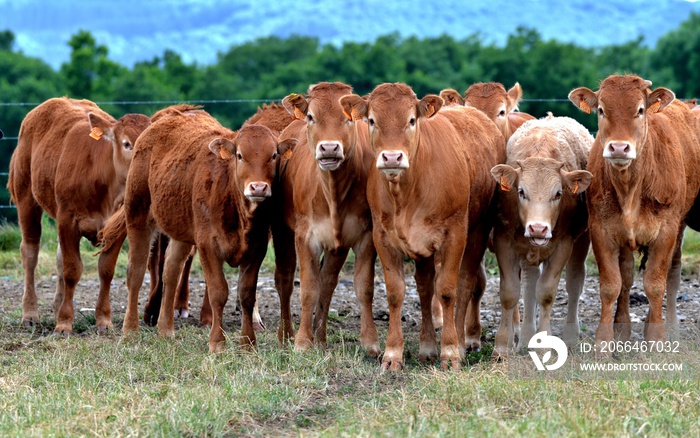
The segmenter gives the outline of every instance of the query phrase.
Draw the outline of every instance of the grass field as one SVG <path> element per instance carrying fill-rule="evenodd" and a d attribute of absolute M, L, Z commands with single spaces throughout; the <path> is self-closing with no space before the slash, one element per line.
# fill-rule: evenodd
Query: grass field
<path fill-rule="evenodd" d="M 249 352 L 232 345 L 221 355 L 207 353 L 207 330 L 188 323 L 177 329 L 175 339 L 161 340 L 153 329 L 143 328 L 136 339 L 126 340 L 120 336 L 118 319 L 115 333 L 99 338 L 89 330 L 66 339 L 50 336 L 53 321 L 50 315 L 32 332 L 20 326 L 21 314 L 19 308 L 0 316 L 0 436 L 397 436 L 698 436 L 700 432 L 700 376 L 690 372 L 681 379 L 650 379 L 641 374 L 615 379 L 523 378 L 512 366 L 531 360 L 526 356 L 511 358 L 508 363 L 493 363 L 488 359 L 493 339 L 487 340 L 482 354 L 472 354 L 460 372 L 442 372 L 438 366 L 417 363 L 417 333 L 407 334 L 406 369 L 399 373 L 380 374 L 377 362 L 364 356 L 356 333 L 343 330 L 343 318 L 336 316 L 331 320 L 328 350 L 299 354 L 287 347 L 279 348 L 274 328 L 259 335 L 257 351 Z M 18 251 L 10 243 L 0 255 L 3 276 L 21 277 Z M 54 263 L 50 245 L 51 225 L 46 226 L 41 274 L 50 276 Z M 95 277 L 92 249 L 85 246 L 86 275 Z M 698 368 L 700 358 L 695 350 L 681 358 Z M 0 232 L 0 244 L 10 240 L 11 227 Z M 700 250 L 700 241 L 695 234 L 685 244 Z M 239 327 L 228 326 L 227 333 L 237 333 Z M 386 339 L 386 331 L 380 328 L 380 341 Z M 76 316 L 76 323 L 91 316 Z"/>

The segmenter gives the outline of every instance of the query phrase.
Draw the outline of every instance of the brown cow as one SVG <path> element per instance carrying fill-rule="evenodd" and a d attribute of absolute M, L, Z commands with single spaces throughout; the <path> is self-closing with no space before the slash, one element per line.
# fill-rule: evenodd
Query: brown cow
<path fill-rule="evenodd" d="M 445 89 L 439 94 L 450 105 L 466 106 L 473 107 L 481 111 L 496 124 L 507 142 L 516 129 L 527 121 L 536 119 L 529 114 L 518 112 L 518 106 L 523 94 L 520 84 L 516 82 L 513 87 L 507 91 L 501 83 L 493 82 L 472 84 L 465 92 L 464 99 L 455 89 Z M 518 305 L 513 315 L 514 327 L 514 334 L 519 336 L 520 328 L 520 315 Z M 467 313 L 473 317 L 479 317 L 478 305 L 480 301 L 471 303 Z M 439 306 L 436 306 L 436 299 L 433 298 L 433 311 L 434 317 L 439 311 Z M 477 307 L 472 307 L 472 303 L 475 303 Z M 442 318 L 437 318 L 439 322 Z"/>
<path fill-rule="evenodd" d="M 593 138 L 587 130 L 575 120 L 565 117 L 553 117 L 526 122 L 509 140 L 507 150 L 507 163 L 495 166 L 491 171 L 495 180 L 500 183 L 499 212 L 494 231 L 494 248 L 499 264 L 500 277 L 501 323 L 495 339 L 494 358 L 506 357 L 514 334 L 512 324 L 513 313 L 520 297 L 520 274 L 526 286 L 523 329 L 519 341 L 519 348 L 526 347 L 534 333 L 545 330 L 551 335 L 550 321 L 551 311 L 562 272 L 566 266 L 566 285 L 569 298 L 566 324 L 564 330 L 564 341 L 571 346 L 579 339 L 578 304 L 585 275 L 585 262 L 590 241 L 587 230 L 587 213 L 583 191 L 590 185 L 591 174 L 585 170 Z M 539 326 L 535 331 L 536 307 L 537 302 L 540 306 Z"/>
<path fill-rule="evenodd" d="M 287 164 L 283 176 L 285 192 L 283 200 L 293 199 L 293 203 L 286 203 L 284 214 L 287 232 L 272 233 L 276 251 L 288 248 L 288 255 L 276 255 L 278 290 L 286 296 L 291 294 L 294 269 L 294 256 L 292 248 L 296 247 L 300 270 L 301 321 L 295 340 L 296 350 L 307 350 L 315 342 L 326 346 L 326 326 L 332 295 L 338 281 L 338 275 L 351 248 L 355 254 L 354 271 L 354 286 L 361 309 L 361 344 L 371 356 L 379 356 L 380 349 L 372 312 L 376 253 L 372 240 L 372 220 L 366 194 L 366 180 L 374 161 L 364 121 L 354 121 L 350 113 L 344 114 L 338 98 L 352 93 L 352 87 L 346 84 L 323 82 L 309 87 L 308 98 L 295 94 L 285 97 L 282 102 L 289 112 L 301 120 L 290 125 L 280 137 L 293 136 L 300 141 Z M 280 243 L 286 237 L 286 243 Z"/>
<path fill-rule="evenodd" d="M 404 344 L 401 323 L 401 310 L 405 294 L 405 282 L 403 274 L 403 259 L 405 254 L 416 261 L 416 281 L 421 303 L 422 315 L 419 358 L 426 360 L 437 356 L 436 337 L 432 321 L 430 303 L 433 295 L 437 293 L 443 308 L 444 319 L 441 337 L 441 359 L 443 368 L 460 368 L 462 336 L 457 333 L 454 316 L 458 285 L 465 305 L 476 285 L 479 271 L 491 224 L 471 219 L 489 212 L 495 183 L 483 163 L 495 164 L 505 160 L 504 140 L 497 128 L 483 113 L 472 108 L 454 107 L 440 111 L 444 101 L 437 95 L 428 95 L 419 101 L 410 87 L 404 84 L 380 84 L 365 98 L 355 95 L 341 97 L 341 103 L 348 114 L 368 119 L 370 139 L 376 159 L 367 184 L 367 195 L 372 213 L 374 242 L 384 269 L 390 318 L 382 369 L 398 370 L 402 369 Z"/>
<path fill-rule="evenodd" d="M 156 325 L 160 309 L 162 293 L 162 274 L 166 250 L 170 239 L 165 235 L 159 232 L 151 245 L 151 252 L 149 258 L 149 271 L 151 278 L 150 289 L 148 299 L 144 309 L 143 320 L 149 325 Z M 294 120 L 284 106 L 274 102 L 269 105 L 265 104 L 258 108 L 255 114 L 246 120 L 242 126 L 254 124 L 266 126 L 277 135 Z M 174 312 L 175 317 L 187 318 L 189 314 L 189 275 L 195 252 L 194 250 L 186 261 L 177 288 Z M 211 325 L 212 317 L 207 294 L 205 288 L 205 296 L 199 320 L 206 325 Z M 253 316 L 253 325 L 255 330 L 264 331 L 264 325 L 260 316 L 256 300 Z M 124 223 L 124 235 L 126 232 L 126 228 Z"/>
<path fill-rule="evenodd" d="M 58 283 L 53 307 L 56 318 L 55 333 L 71 333 L 74 315 L 73 294 L 83 268 L 79 248 L 80 238 L 85 237 L 96 245 L 98 231 L 123 198 L 124 186 L 131 159 L 133 145 L 139 135 L 151 122 L 146 115 L 128 114 L 117 121 L 92 102 L 85 100 L 75 100 L 63 97 L 51 99 L 31 110 L 22 122 L 17 146 L 11 158 L 8 186 L 11 196 L 17 207 L 22 236 L 21 253 L 25 276 L 22 319 L 26 326 L 38 321 L 37 300 L 35 291 L 34 276 L 39 250 L 42 211 L 56 219 L 59 243 L 57 255 Z M 112 327 L 109 288 L 113 275 L 107 253 L 99 258 L 100 289 L 95 312 L 97 330 L 104 331 Z"/>
<path fill-rule="evenodd" d="M 523 94 L 520 84 L 516 82 L 514 86 L 506 92 L 505 88 L 502 84 L 494 82 L 472 84 L 465 92 L 464 98 L 454 89 L 443 90 L 439 95 L 452 105 L 460 105 L 471 106 L 484 112 L 499 128 L 507 141 L 516 129 L 526 121 L 536 119 L 532 115 L 518 111 L 518 106 Z"/>
<path fill-rule="evenodd" d="M 643 278 L 644 288 L 651 307 L 644 327 L 647 340 L 665 340 L 667 335 L 663 324 L 662 303 L 672 258 L 679 261 L 686 216 L 698 194 L 700 181 L 695 169 L 700 168 L 700 142 L 697 122 L 686 105 L 676 99 L 673 92 L 665 88 L 650 89 L 651 82 L 634 75 L 614 75 L 605 79 L 596 93 L 584 87 L 573 90 L 568 98 L 584 112 L 597 111 L 599 130 L 592 148 L 587 169 L 594 175 L 587 193 L 590 232 L 594 254 L 600 271 L 601 319 L 596 335 L 597 342 L 611 341 L 615 335 L 622 339 L 629 339 L 630 327 L 628 294 L 633 281 L 633 251 L 639 249 L 646 252 L 648 258 Z M 669 286 L 668 303 L 672 298 L 675 309 L 675 298 Z M 616 300 L 618 304 L 613 328 L 613 307 Z M 675 325 L 674 316 L 668 313 L 669 323 Z"/>
<path fill-rule="evenodd" d="M 124 204 L 126 215 L 127 234 L 130 244 L 127 280 L 129 299 L 124 324 L 124 334 L 138 330 L 138 295 L 145 271 L 152 234 L 157 227 L 171 238 L 163 273 L 163 302 L 158 321 L 158 332 L 165 336 L 173 336 L 173 304 L 176 285 L 185 260 L 195 244 L 199 252 L 213 314 L 209 345 L 210 351 L 217 352 L 223 349 L 225 341 L 222 325 L 223 309 L 228 297 L 228 286 L 221 267 L 224 261 L 233 266 L 239 266 L 239 298 L 242 309 L 242 330 L 241 345 L 256 344 L 252 321 L 258 270 L 266 254 L 271 214 L 269 202 L 280 156 L 296 143 L 293 139 L 280 143 L 269 128 L 257 125 L 246 126 L 236 133 L 223 127 L 205 111 L 186 105 L 167 108 L 154 115 L 152 126 L 144 132 L 137 143 L 131 170 L 128 178 Z"/>

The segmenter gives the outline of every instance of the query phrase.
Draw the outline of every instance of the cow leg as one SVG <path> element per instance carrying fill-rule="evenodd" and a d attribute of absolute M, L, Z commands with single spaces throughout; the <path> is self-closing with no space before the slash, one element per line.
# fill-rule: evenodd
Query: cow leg
<path fill-rule="evenodd" d="M 537 284 L 537 300 L 540 307 L 540 316 L 537 332 L 546 331 L 548 335 L 551 335 L 551 318 L 552 306 L 555 300 L 561 275 L 571 255 L 573 246 L 573 242 L 569 237 L 561 240 L 552 254 L 543 264 L 543 269 Z"/>
<path fill-rule="evenodd" d="M 259 270 L 267 251 L 267 241 L 265 238 L 265 244 L 258 244 L 248 263 L 241 264 L 239 268 L 238 289 L 239 302 L 242 310 L 242 331 L 240 341 L 240 345 L 244 347 L 251 347 L 256 345 L 256 339 L 254 325 L 254 315 L 257 302 L 256 297 L 256 292 Z"/>
<path fill-rule="evenodd" d="M 403 255 L 393 249 L 386 235 L 378 227 L 373 230 L 373 237 L 376 249 L 382 265 L 385 281 L 389 314 L 389 326 L 386 341 L 385 351 L 382 360 L 381 370 L 400 371 L 403 367 L 404 338 L 402 331 L 401 315 L 405 294 L 405 280 L 403 270 Z"/>
<path fill-rule="evenodd" d="M 599 268 L 600 284 L 601 310 L 599 325 L 596 332 L 596 342 L 598 345 L 598 351 L 602 351 L 601 344 L 613 340 L 613 308 L 620 294 L 622 283 L 620 259 L 621 252 L 619 247 L 613 244 L 602 229 L 602 224 L 599 224 L 594 220 L 589 221 L 592 246 L 596 261 Z"/>
<path fill-rule="evenodd" d="M 614 322 L 614 335 L 616 340 L 621 340 L 626 341 L 630 339 L 631 335 L 631 324 L 629 304 L 629 300 L 630 290 L 634 281 L 634 255 L 632 251 L 621 247 L 620 251 L 619 262 L 621 277 L 621 285 L 620 294 L 617 300 L 617 305 Z"/>
<path fill-rule="evenodd" d="M 466 336 L 463 344 L 467 351 L 479 351 L 481 346 L 481 332 L 480 307 L 486 284 L 486 274 L 483 262 L 492 228 L 491 222 L 486 221 L 476 225 L 468 234 L 469 249 L 464 252 L 461 266 L 457 300 L 458 310 L 456 318 L 456 323 L 460 344 L 463 338 L 463 331 L 466 324 Z M 467 297 L 466 322 L 461 320 L 464 313 L 459 311 L 460 306 L 459 301 Z"/>
<path fill-rule="evenodd" d="M 300 325 L 295 340 L 295 350 L 300 351 L 304 351 L 310 349 L 313 345 L 314 340 L 313 325 L 313 315 L 318 303 L 320 292 L 320 265 L 319 260 L 320 254 L 320 250 L 313 247 L 307 236 L 307 232 L 300 230 L 295 237 L 296 246 L 300 267 L 300 282 L 301 318 Z"/>
<path fill-rule="evenodd" d="M 110 298 L 110 288 L 119 254 L 126 237 L 126 233 L 112 245 L 108 251 L 100 252 L 98 262 L 98 269 L 100 280 L 100 291 L 97 302 L 95 314 L 98 333 L 104 333 L 112 328 L 112 322 Z"/>
<path fill-rule="evenodd" d="M 163 272 L 163 293 L 158 322 L 158 331 L 161 336 L 170 337 L 174 337 L 174 300 L 179 278 L 186 260 L 193 248 L 191 244 L 171 239 L 166 251 L 165 262 Z"/>
<path fill-rule="evenodd" d="M 52 307 L 54 315 L 57 321 L 59 311 L 63 301 L 63 297 L 65 296 L 65 282 L 63 274 L 63 256 L 61 248 L 60 239 L 57 243 L 56 266 L 56 279 L 57 277 L 56 286 Z"/>
<path fill-rule="evenodd" d="M 325 348 L 327 344 L 327 323 L 332 297 L 339 280 L 339 274 L 347 257 L 349 250 L 344 247 L 332 253 L 327 251 L 324 254 L 319 276 L 320 290 L 320 295 L 315 307 L 315 314 L 313 322 L 314 337 L 317 344 Z"/>
<path fill-rule="evenodd" d="M 522 277 L 521 281 L 524 289 L 523 298 L 524 305 L 523 308 L 523 320 L 517 350 L 521 350 L 526 349 L 531 338 L 536 334 L 537 320 L 537 307 L 538 299 L 537 286 L 540 279 L 541 273 L 539 264 L 534 266 L 529 264 L 522 259 L 520 262 L 520 272 Z"/>
<path fill-rule="evenodd" d="M 495 344 L 492 356 L 493 360 L 500 360 L 505 359 L 508 355 L 509 351 L 513 346 L 513 326 L 512 319 L 520 298 L 520 264 L 518 256 L 512 249 L 507 238 L 501 238 L 498 233 L 494 233 L 494 251 L 496 255 L 499 267 L 499 274 L 500 278 L 499 287 L 499 292 L 501 307 L 501 321 L 495 337 Z"/>
<path fill-rule="evenodd" d="M 438 289 L 435 288 L 435 264 L 434 257 L 415 261 L 415 278 L 421 306 L 421 325 L 419 355 L 419 360 L 423 362 L 431 362 L 435 360 L 438 354 L 437 347 L 437 340 L 434 326 L 432 324 L 432 309 L 431 302 Z"/>
<path fill-rule="evenodd" d="M 139 327 L 138 308 L 138 301 L 140 289 L 143 281 L 147 264 L 152 235 L 155 227 L 153 223 L 145 215 L 139 215 L 131 220 L 127 209 L 127 237 L 129 241 L 129 258 L 127 266 L 127 277 L 128 299 L 126 313 L 124 320 L 123 329 L 124 335 L 128 335 L 131 332 L 137 332 Z"/>
<path fill-rule="evenodd" d="M 278 340 L 280 345 L 284 345 L 288 342 L 294 340 L 295 334 L 294 324 L 291 318 L 291 297 L 293 293 L 294 287 L 293 283 L 296 269 L 296 253 L 294 245 L 294 231 L 285 226 L 272 224 L 272 232 L 273 246 L 275 254 L 275 284 L 280 300 L 280 324 L 278 330 Z"/>
<path fill-rule="evenodd" d="M 374 285 L 375 273 L 375 263 L 377 255 L 372 239 L 372 234 L 367 232 L 360 243 L 353 247 L 353 251 L 355 255 L 354 272 L 354 287 L 357 300 L 360 305 L 361 317 L 361 326 L 360 339 L 361 345 L 370 357 L 379 357 L 381 352 L 380 350 L 376 326 L 374 321 L 373 312 Z"/>
<path fill-rule="evenodd" d="M 566 287 L 568 299 L 566 320 L 563 332 L 563 341 L 572 349 L 579 340 L 580 330 L 578 312 L 579 300 L 583 289 L 586 271 L 585 265 L 590 245 L 590 239 L 587 231 L 585 232 L 574 241 L 572 252 L 566 264 Z"/>
<path fill-rule="evenodd" d="M 17 209 L 18 221 L 21 231 L 22 238 L 20 246 L 21 259 L 24 270 L 24 286 L 22 302 L 22 324 L 27 328 L 39 322 L 38 307 L 38 302 L 35 289 L 35 272 L 38 261 L 42 229 L 41 222 L 43 211 L 34 198 L 31 192 L 31 178 L 27 161 L 26 165 L 20 164 L 20 168 L 26 169 L 26 173 L 21 172 L 13 173 L 13 177 L 8 180 L 8 189 L 13 195 L 13 200 L 16 204 Z"/>
<path fill-rule="evenodd" d="M 679 333 L 679 326 L 677 314 L 676 303 L 678 291 L 680 287 L 682 260 L 681 260 L 684 235 L 686 225 L 682 224 L 676 240 L 676 244 L 667 278 L 666 295 L 666 326 L 669 333 L 672 338 L 677 338 Z"/>
<path fill-rule="evenodd" d="M 146 324 L 154 327 L 157 323 L 161 305 L 163 288 L 163 281 L 162 276 L 164 267 L 165 255 L 170 239 L 165 234 L 158 232 L 152 242 L 150 248 L 148 263 L 148 267 L 150 275 L 150 286 L 148 299 L 144 311 L 143 319 Z"/>
<path fill-rule="evenodd" d="M 226 341 L 222 323 L 223 317 L 223 310 L 228 299 L 229 289 L 223 270 L 223 263 L 218 257 L 215 252 L 207 247 L 198 247 L 199 255 L 207 287 L 206 293 L 211 307 L 212 323 L 209 340 L 209 351 L 212 353 L 218 353 L 224 350 Z M 247 336 L 254 341 L 255 337 L 251 329 Z M 172 309 L 169 315 L 173 316 Z M 163 312 L 161 312 L 161 317 L 163 316 Z"/>
<path fill-rule="evenodd" d="M 56 316 L 56 325 L 54 333 L 59 334 L 63 333 L 66 334 L 72 332 L 72 328 L 74 317 L 73 299 L 75 289 L 82 273 L 83 265 L 80 256 L 79 248 L 81 236 L 79 230 L 75 227 L 74 222 L 71 217 L 64 217 L 60 212 L 57 218 L 59 244 L 62 257 L 62 269 L 65 288 L 61 303 Z M 57 292 L 61 289 L 58 287 Z"/>
<path fill-rule="evenodd" d="M 656 240 L 653 245 L 649 247 L 649 254 L 647 266 L 643 279 L 645 292 L 649 301 L 649 313 L 645 325 L 645 339 L 649 341 L 665 341 L 667 337 L 666 329 L 664 325 L 662 308 L 664 295 L 666 290 L 666 282 L 671 260 L 676 249 L 677 231 L 673 232 L 662 227 Z"/>
<path fill-rule="evenodd" d="M 200 324 L 208 326 L 212 326 L 213 322 L 212 309 L 209 298 L 208 286 L 205 280 L 205 290 L 203 299 L 202 306 L 200 313 Z"/>
<path fill-rule="evenodd" d="M 452 232 L 449 240 L 444 243 L 440 251 L 441 255 L 441 268 L 436 272 L 435 287 L 443 307 L 444 324 L 441 333 L 441 362 L 443 369 L 459 370 L 461 366 L 461 357 L 455 324 L 455 309 L 460 271 L 466 243 L 466 232 L 463 236 L 456 232 Z"/>
<path fill-rule="evenodd" d="M 435 330 L 441 329 L 443 322 L 442 306 L 441 305 L 438 296 L 433 295 L 431 302 L 431 308 L 432 320 Z"/>
<path fill-rule="evenodd" d="M 189 299 L 190 295 L 189 276 L 196 251 L 197 250 L 193 247 L 186 259 L 179 277 L 176 293 L 176 299 L 174 307 L 174 317 L 189 318 Z"/>

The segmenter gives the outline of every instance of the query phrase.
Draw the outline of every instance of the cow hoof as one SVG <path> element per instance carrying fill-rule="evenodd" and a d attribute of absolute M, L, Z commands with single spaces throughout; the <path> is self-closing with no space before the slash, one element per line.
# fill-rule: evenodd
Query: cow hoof
<path fill-rule="evenodd" d="M 174 329 L 158 329 L 158 332 L 161 337 L 168 338 L 174 338 Z"/>
<path fill-rule="evenodd" d="M 23 319 L 22 323 L 25 328 L 33 328 L 34 326 L 38 321 L 36 321 L 33 319 Z"/>
<path fill-rule="evenodd" d="M 402 370 L 403 368 L 403 363 L 399 361 L 386 361 L 388 362 L 383 362 L 381 365 L 381 373 L 383 373 L 387 371 L 397 372 Z"/>
<path fill-rule="evenodd" d="M 98 336 L 104 336 L 108 334 L 111 328 L 111 327 L 104 325 L 100 325 L 98 326 L 97 327 L 97 332 Z"/>
<path fill-rule="evenodd" d="M 210 353 L 214 354 L 218 354 L 221 353 L 225 350 L 225 341 L 219 341 L 221 342 L 217 342 L 211 343 L 209 345 L 209 349 Z"/>
<path fill-rule="evenodd" d="M 67 338 L 69 337 L 71 333 L 70 331 L 60 330 L 55 330 L 52 335 L 52 336 L 57 337 L 62 337 Z"/>
<path fill-rule="evenodd" d="M 449 370 L 457 371 L 461 370 L 461 365 L 460 360 L 456 359 L 446 359 L 448 360 L 443 360 L 441 361 L 442 369 L 445 371 L 451 371 Z"/>
<path fill-rule="evenodd" d="M 466 347 L 466 352 L 469 353 L 477 353 L 481 351 L 481 350 L 480 346 L 478 346 L 470 345 Z"/>
<path fill-rule="evenodd" d="M 144 313 L 143 320 L 145 324 L 152 327 L 157 325 L 158 317 L 158 315 L 152 315 L 149 313 Z"/>
<path fill-rule="evenodd" d="M 260 322 L 253 322 L 253 328 L 255 331 L 259 331 L 261 332 L 265 330 L 265 327 L 261 320 Z"/>
<path fill-rule="evenodd" d="M 185 319 L 189 317 L 189 313 L 188 310 L 184 309 L 175 309 L 174 312 L 174 318 L 181 318 Z"/>
<path fill-rule="evenodd" d="M 374 345 L 375 344 L 366 347 L 366 352 L 369 357 L 377 359 L 381 354 L 381 351 L 378 344 Z"/>
<path fill-rule="evenodd" d="M 507 354 L 498 352 L 497 350 L 494 350 L 491 356 L 491 360 L 496 363 L 501 363 L 505 362 L 507 358 Z"/>

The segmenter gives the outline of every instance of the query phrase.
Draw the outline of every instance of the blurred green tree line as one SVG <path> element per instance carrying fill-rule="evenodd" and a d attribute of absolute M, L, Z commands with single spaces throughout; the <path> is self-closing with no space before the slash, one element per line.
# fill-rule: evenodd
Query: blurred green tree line
<path fill-rule="evenodd" d="M 612 73 L 634 73 L 673 90 L 680 99 L 700 96 L 700 14 L 694 13 L 676 29 L 663 36 L 654 47 L 646 46 L 642 37 L 621 44 L 597 48 L 587 48 L 554 40 L 544 40 L 536 29 L 517 28 L 503 47 L 485 43 L 477 33 L 460 41 L 447 35 L 431 38 L 403 37 L 397 34 L 387 34 L 370 43 L 347 42 L 340 46 L 320 44 L 318 38 L 301 36 L 267 37 L 231 47 L 227 52 L 218 54 L 217 62 L 211 65 L 186 64 L 178 53 L 169 50 L 149 61 L 139 62 L 130 69 L 110 60 L 107 46 L 97 44 L 90 32 L 81 30 L 70 38 L 71 57 L 57 72 L 40 59 L 28 57 L 15 49 L 12 31 L 0 31 L 0 127 L 8 138 L 0 141 L 0 174 L 7 171 L 22 119 L 36 104 L 52 97 L 65 96 L 109 103 L 100 106 L 115 117 L 132 112 L 151 114 L 173 102 L 218 101 L 205 104 L 205 108 L 225 125 L 235 129 L 264 102 L 279 100 L 291 92 L 304 93 L 309 85 L 321 81 L 341 81 L 352 85 L 358 94 L 368 93 L 378 84 L 385 82 L 404 82 L 412 86 L 419 97 L 450 87 L 462 92 L 473 82 L 497 81 L 509 88 L 517 81 L 523 86 L 525 100 L 519 108 L 540 118 L 548 111 L 577 119 L 590 129 L 595 130 L 595 117 L 583 114 L 567 101 L 568 92 L 579 85 L 595 89 L 601 80 Z M 0 175 L 0 207 L 9 204 L 5 175 Z M 1 208 L 0 216 L 12 221 L 17 217 L 13 208 Z"/>

